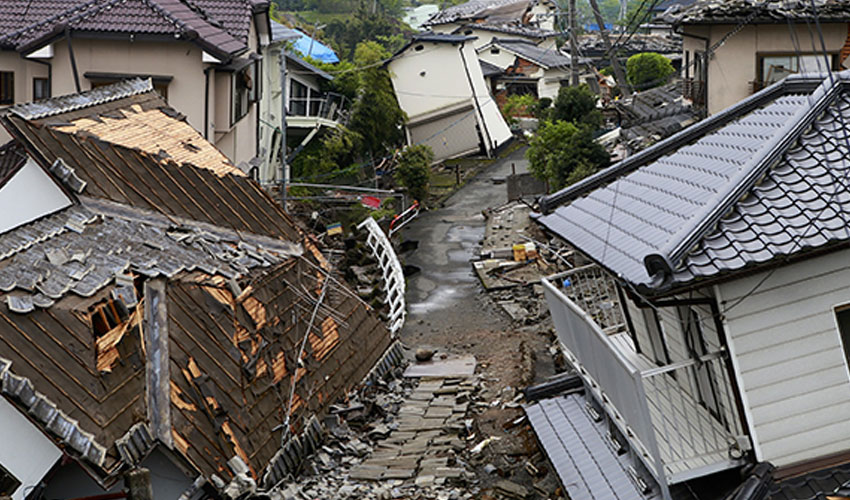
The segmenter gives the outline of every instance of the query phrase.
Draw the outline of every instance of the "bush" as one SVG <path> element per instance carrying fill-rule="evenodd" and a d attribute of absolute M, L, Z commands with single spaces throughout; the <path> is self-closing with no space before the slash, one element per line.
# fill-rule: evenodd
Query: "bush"
<path fill-rule="evenodd" d="M 551 107 L 553 102 L 552 98 L 544 97 L 538 100 L 532 108 L 531 110 L 534 117 L 541 121 L 550 119 L 550 116 L 552 108 Z"/>
<path fill-rule="evenodd" d="M 506 121 L 510 124 L 516 123 L 516 118 L 521 116 L 526 117 L 531 115 L 532 109 L 536 101 L 533 95 L 527 94 L 520 95 L 512 95 L 508 96 L 501 109 L 503 115 Z"/>
<path fill-rule="evenodd" d="M 585 125 L 590 127 L 594 130 L 600 129 L 604 121 L 602 114 L 596 107 L 598 96 L 593 93 L 586 84 L 582 84 L 576 87 L 562 87 L 559 91 L 558 95 L 554 102 L 554 108 L 551 115 L 552 121 L 561 121 L 573 123 L 579 125 Z"/>
<path fill-rule="evenodd" d="M 627 77 L 631 85 L 637 90 L 642 90 L 658 86 L 667 83 L 668 79 L 675 71 L 670 61 L 665 57 L 657 53 L 651 52 L 647 52 L 631 56 L 627 61 L 626 65 Z"/>
<path fill-rule="evenodd" d="M 413 198 L 417 200 L 424 201 L 427 196 L 430 177 L 430 167 L 434 157 L 433 153 L 430 147 L 425 145 L 413 145 L 401 152 L 399 157 L 398 164 L 395 174 L 395 178 L 397 182 L 408 189 L 408 191 Z"/>
<path fill-rule="evenodd" d="M 606 150 L 592 139 L 591 129 L 587 126 L 581 127 L 569 122 L 559 121 L 557 122 L 544 122 L 536 134 L 530 141 L 526 156 L 530 162 L 529 169 L 535 177 L 549 182 L 551 188 L 557 190 L 596 172 L 596 171 L 609 165 L 610 157 Z"/>

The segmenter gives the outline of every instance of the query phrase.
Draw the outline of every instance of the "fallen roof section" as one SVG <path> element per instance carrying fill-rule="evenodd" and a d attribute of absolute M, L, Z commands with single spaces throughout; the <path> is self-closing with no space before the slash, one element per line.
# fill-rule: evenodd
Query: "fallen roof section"
<path fill-rule="evenodd" d="M 514 39 L 494 38 L 491 42 L 477 49 L 479 53 L 496 46 L 515 55 L 531 62 L 547 70 L 569 67 L 571 63 L 571 57 L 561 53 L 555 48 L 543 48 L 531 41 L 522 39 Z"/>
<path fill-rule="evenodd" d="M 715 279 L 736 271 L 850 239 L 841 215 L 847 202 L 843 196 L 834 196 L 834 186 L 842 185 L 848 146 L 844 138 L 847 131 L 842 117 L 850 105 L 850 72 L 835 74 L 791 77 L 603 171 L 542 200 L 541 205 L 547 214 L 538 218 L 540 222 L 618 276 L 650 293 L 668 293 L 672 288 L 689 285 L 698 280 Z"/>
<path fill-rule="evenodd" d="M 509 21 L 520 18 L 530 5 L 530 0 L 471 0 L 464 3 L 447 8 L 440 11 L 431 16 L 423 25 L 428 26 L 443 24 L 467 20 L 480 19 L 485 19 L 492 16 L 501 18 L 507 15 Z"/>
<path fill-rule="evenodd" d="M 789 20 L 798 20 L 805 21 L 813 19 L 816 13 L 820 22 L 836 22 L 845 23 L 850 15 L 850 4 L 843 0 L 826 0 L 779 2 L 755 2 L 748 0 L 700 0 L 687 7 L 683 8 L 677 13 L 672 13 L 671 19 L 675 20 L 677 24 L 736 24 L 740 22 L 768 24 L 773 23 L 785 23 Z"/>

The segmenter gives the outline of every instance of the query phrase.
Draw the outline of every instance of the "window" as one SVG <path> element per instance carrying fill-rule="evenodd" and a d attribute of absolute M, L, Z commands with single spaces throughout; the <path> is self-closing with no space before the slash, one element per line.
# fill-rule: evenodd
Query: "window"
<path fill-rule="evenodd" d="M 21 483 L 17 478 L 1 465 L 0 466 L 0 497 L 6 496 L 10 496 L 20 487 Z"/>
<path fill-rule="evenodd" d="M 786 55 L 765 55 L 759 57 L 759 76 L 761 83 L 768 85 L 779 81 L 791 74 L 801 73 L 822 72 L 827 71 L 836 67 L 836 58 L 830 55 L 828 65 L 822 54 L 810 54 L 804 55 L 788 54 Z"/>
<path fill-rule="evenodd" d="M 651 352 L 653 359 L 657 365 L 662 366 L 669 364 L 670 360 L 666 345 L 664 341 L 663 334 L 657 312 L 652 307 L 648 307 L 642 310 L 645 323 L 650 342 Z"/>
<path fill-rule="evenodd" d="M 250 112 L 251 105 L 259 100 L 259 80 L 257 72 L 260 66 L 255 62 L 244 67 L 234 72 L 232 78 L 232 106 L 231 125 L 235 124 Z"/>
<path fill-rule="evenodd" d="M 491 54 L 496 55 L 500 54 L 500 49 L 496 48 L 491 48 L 490 51 Z"/>
<path fill-rule="evenodd" d="M 290 85 L 290 91 L 289 98 L 290 104 L 289 109 L 289 113 L 296 116 L 307 116 L 308 94 L 308 87 L 299 81 L 292 79 Z"/>
<path fill-rule="evenodd" d="M 50 91 L 49 80 L 46 78 L 33 78 L 33 100 L 38 100 L 45 99 L 50 97 Z"/>
<path fill-rule="evenodd" d="M 695 359 L 708 354 L 700 318 L 696 310 L 690 307 L 680 306 L 678 312 L 686 347 L 691 357 Z M 719 406 L 717 398 L 717 393 L 714 382 L 714 375 L 711 363 L 697 363 L 693 368 L 698 401 L 714 415 L 719 416 Z"/>
<path fill-rule="evenodd" d="M 0 105 L 9 105 L 14 104 L 14 72 L 0 71 Z"/>
<path fill-rule="evenodd" d="M 845 305 L 835 309 L 836 323 L 837 323 L 842 345 L 848 365 L 850 365 L 850 305 Z"/>

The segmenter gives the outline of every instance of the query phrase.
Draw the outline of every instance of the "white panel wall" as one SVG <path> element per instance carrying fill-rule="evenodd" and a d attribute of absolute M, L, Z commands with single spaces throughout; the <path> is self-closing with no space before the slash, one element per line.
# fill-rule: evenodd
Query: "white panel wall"
<path fill-rule="evenodd" d="M 741 383 L 755 436 L 758 457 L 781 467 L 850 449 L 850 381 L 834 317 L 833 307 L 850 301 L 850 252 L 845 250 L 780 268 L 738 305 L 725 313 L 726 329 L 730 338 L 730 348 L 736 357 Z M 717 292 L 726 305 L 733 304 L 753 289 L 765 275 L 759 274 L 717 286 Z"/>
<path fill-rule="evenodd" d="M 9 402 L 4 397 L 0 396 L 0 428 L 3 436 L 0 448 L 0 464 L 20 481 L 21 485 L 12 495 L 12 500 L 22 500 L 41 480 L 62 455 L 62 451 Z"/>
<path fill-rule="evenodd" d="M 467 62 L 476 98 L 480 107 L 486 130 L 490 140 L 489 149 L 495 149 L 511 139 L 512 134 L 499 109 L 498 105 L 491 95 L 485 82 L 477 55 L 471 43 L 467 43 L 463 48 L 464 56 Z"/>
<path fill-rule="evenodd" d="M 28 222 L 32 221 L 66 207 L 70 205 L 71 201 L 54 182 L 32 159 L 28 159 L 26 163 L 0 190 L 0 233 L 6 232 Z"/>

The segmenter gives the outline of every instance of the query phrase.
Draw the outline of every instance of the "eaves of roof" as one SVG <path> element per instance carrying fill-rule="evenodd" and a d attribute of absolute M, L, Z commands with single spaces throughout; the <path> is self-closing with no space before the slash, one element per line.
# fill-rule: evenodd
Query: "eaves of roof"
<path fill-rule="evenodd" d="M 840 154 L 823 152 L 822 157 L 808 159 L 809 148 L 790 149 L 830 106 L 840 106 L 830 113 L 843 113 L 840 99 L 850 82 L 850 71 L 834 75 L 809 75 L 791 77 L 704 121 L 690 127 L 626 160 L 559 192 L 542 198 L 539 221 L 562 236 L 612 272 L 649 293 L 668 293 L 670 289 L 701 279 L 739 272 L 754 265 L 761 265 L 780 257 L 815 250 L 845 239 L 828 215 L 818 230 L 799 245 L 789 245 L 787 231 L 779 229 L 784 224 L 796 224 L 791 232 L 803 230 L 798 226 L 813 218 L 812 208 L 804 203 L 794 221 L 783 221 L 769 206 L 788 189 L 803 197 L 816 196 L 824 174 L 811 168 Z M 607 239 L 600 247 L 598 239 L 586 239 L 583 232 L 566 220 L 601 204 L 610 204 L 612 217 L 614 213 L 613 187 L 614 183 L 623 203 L 638 201 L 652 204 L 655 208 L 621 218 L 617 226 L 619 255 L 612 258 Z M 700 185 L 700 201 L 681 200 L 679 209 L 669 193 L 665 206 L 651 200 L 653 190 L 666 189 L 659 178 L 691 163 L 696 167 L 701 162 L 726 162 L 724 177 L 720 178 L 719 163 L 704 173 L 706 179 L 692 180 Z M 819 126 L 827 132 L 839 125 L 829 122 Z M 799 175 L 812 175 L 812 180 L 800 181 Z M 769 170 L 773 176 L 769 181 L 763 180 Z M 747 193 L 754 202 L 741 201 Z M 814 137 L 815 144 L 829 139 Z M 642 260 L 642 272 L 635 264 Z M 687 156 L 678 157 L 681 148 Z M 761 237 L 752 231 L 765 231 Z"/>
<path fill-rule="evenodd" d="M 427 33 L 414 35 L 410 40 L 387 60 L 383 66 L 386 67 L 394 60 L 409 49 L 410 47 L 422 42 L 439 43 L 454 45 L 468 41 L 478 39 L 474 36 L 445 34 L 431 33 Z"/>
<path fill-rule="evenodd" d="M 504 39 L 494 38 L 491 42 L 477 49 L 479 53 L 493 46 L 497 46 L 501 49 L 514 55 L 529 61 L 546 70 L 568 67 L 570 63 L 569 57 L 563 55 L 555 49 L 541 49 L 529 41 L 518 39 Z M 551 50 L 553 59 L 549 60 L 544 60 L 545 54 Z M 528 50 L 521 50 L 527 46 Z"/>
<path fill-rule="evenodd" d="M 320 69 L 290 52 L 286 52 L 287 60 L 303 68 L 328 81 L 332 81 L 334 77 L 328 73 Z"/>

